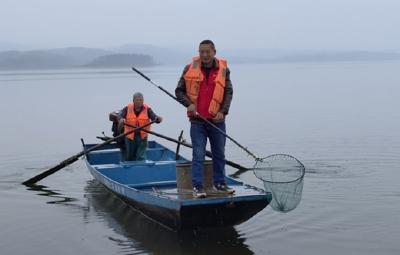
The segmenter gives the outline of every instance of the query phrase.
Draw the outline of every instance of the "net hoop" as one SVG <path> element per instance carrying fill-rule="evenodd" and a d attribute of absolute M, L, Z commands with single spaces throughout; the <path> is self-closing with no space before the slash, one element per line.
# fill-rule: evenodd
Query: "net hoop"
<path fill-rule="evenodd" d="M 289 183 L 296 182 L 304 178 L 305 174 L 305 166 L 296 158 L 290 155 L 286 154 L 273 154 L 263 158 L 257 159 L 255 164 L 253 168 L 253 172 L 257 178 L 265 182 L 272 183 L 280 183 L 284 184 L 285 183 Z M 301 169 L 301 173 L 300 177 L 290 181 L 274 181 L 264 180 L 263 178 L 259 177 L 256 171 L 257 168 L 256 167 L 259 162 L 261 162 L 266 159 L 269 158 L 277 157 L 278 156 L 282 156 L 295 160 Z"/>

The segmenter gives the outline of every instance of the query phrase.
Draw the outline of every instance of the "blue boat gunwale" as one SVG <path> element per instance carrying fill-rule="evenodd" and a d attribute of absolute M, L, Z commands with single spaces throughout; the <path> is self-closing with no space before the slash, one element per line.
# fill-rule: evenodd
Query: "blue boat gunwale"
<path fill-rule="evenodd" d="M 88 153 L 85 157 L 86 164 L 93 177 L 117 197 L 137 210 L 145 216 L 171 230 L 175 230 L 192 228 L 231 226 L 241 223 L 249 219 L 266 207 L 271 199 L 271 194 L 261 189 L 238 181 L 225 175 L 227 183 L 238 191 L 234 195 L 222 194 L 211 195 L 204 199 L 193 199 L 190 190 L 177 190 L 177 173 L 190 167 L 191 162 L 178 154 L 178 160 L 176 160 L 176 153 L 156 141 L 150 141 L 146 153 L 150 160 L 144 161 L 131 161 L 125 162 L 121 160 L 121 153 L 116 144 L 111 144 Z M 84 144 L 85 150 L 98 144 Z M 181 166 L 177 172 L 177 165 Z"/>
<path fill-rule="evenodd" d="M 107 182 L 117 186 L 123 186 L 125 189 L 130 190 L 139 194 L 151 197 L 152 198 L 159 198 L 164 200 L 168 200 L 172 201 L 180 206 L 194 205 L 209 204 L 219 204 L 226 203 L 228 199 L 229 202 L 236 201 L 263 200 L 264 201 L 266 194 L 253 195 L 247 196 L 234 196 L 214 197 L 210 197 L 203 199 L 190 199 L 180 200 L 174 199 L 169 196 L 164 195 L 153 191 L 147 191 L 143 189 L 152 186 L 156 187 L 165 183 L 162 181 L 158 182 L 135 184 L 139 187 L 135 187 L 130 184 L 125 184 L 118 182 L 103 174 L 87 162 L 87 165 L 90 170 L 94 171 L 103 178 L 107 180 Z M 104 182 L 100 181 L 102 183 L 115 192 L 124 196 L 126 195 L 115 190 Z M 229 176 L 230 181 L 235 182 L 238 187 L 244 184 L 232 179 Z M 174 182 L 171 181 L 170 184 L 174 183 L 176 187 L 176 181 Z M 175 206 L 171 208 L 179 209 L 180 208 Z M 159 203 L 150 203 L 155 205 L 159 205 Z M 149 203 L 152 202 L 148 200 L 145 202 Z M 252 186 L 246 185 L 252 188 L 256 188 Z"/>
<path fill-rule="evenodd" d="M 93 176 L 100 182 L 113 192 L 119 195 L 124 197 L 142 202 L 146 202 L 148 204 L 156 205 L 160 205 L 155 199 L 160 196 L 143 191 L 121 183 L 114 180 L 103 174 L 97 170 L 93 167 L 86 161 L 86 163 Z M 180 205 L 175 202 L 174 203 L 169 203 L 169 206 L 165 206 L 171 209 L 179 210 Z M 117 189 L 114 187 L 122 187 L 125 189 Z M 169 201 L 165 198 L 163 198 L 164 201 Z M 144 198 L 151 198 L 149 199 L 142 199 Z M 127 195 L 128 192 L 131 196 Z M 172 198 L 171 201 L 172 202 Z"/>
<path fill-rule="evenodd" d="M 134 184 L 130 183 L 122 183 L 117 181 L 106 175 L 99 170 L 100 167 L 114 166 L 115 170 L 112 171 L 124 171 L 124 168 L 132 168 L 136 166 L 151 166 L 172 165 L 176 168 L 176 164 L 187 163 L 192 163 L 188 160 L 179 155 L 179 160 L 169 160 L 153 161 L 149 160 L 143 161 L 129 161 L 127 162 L 121 161 L 116 164 L 106 164 L 92 165 L 89 161 L 90 155 L 99 151 L 114 153 L 118 152 L 119 150 L 116 144 L 109 144 L 109 145 L 89 153 L 86 158 L 86 163 L 89 169 L 95 172 L 105 180 L 108 180 L 106 182 L 100 181 L 104 184 L 119 194 L 126 196 L 127 191 L 129 193 L 133 192 L 139 196 L 143 196 L 150 198 L 157 198 L 156 200 L 162 199 L 172 201 L 175 205 L 173 208 L 177 209 L 182 206 L 190 205 L 213 204 L 217 204 L 235 201 L 264 200 L 267 195 L 266 193 L 262 194 L 254 194 L 246 196 L 221 196 L 209 197 L 205 199 L 175 199 L 166 195 L 152 191 L 146 190 L 147 187 L 157 187 L 165 185 L 167 183 L 176 186 L 176 176 L 175 180 L 138 183 Z M 149 141 L 148 151 L 162 150 L 172 152 L 171 150 L 155 141 Z M 236 186 L 243 186 L 243 183 L 226 176 L 229 185 Z M 108 186 L 122 186 L 125 190 L 124 192 L 120 192 Z M 83 148 L 87 149 L 97 144 L 85 144 Z M 261 189 L 248 185 L 245 186 L 261 192 Z M 153 205 L 159 205 L 159 201 L 154 201 Z M 146 203 L 150 203 L 152 199 L 146 200 Z"/>

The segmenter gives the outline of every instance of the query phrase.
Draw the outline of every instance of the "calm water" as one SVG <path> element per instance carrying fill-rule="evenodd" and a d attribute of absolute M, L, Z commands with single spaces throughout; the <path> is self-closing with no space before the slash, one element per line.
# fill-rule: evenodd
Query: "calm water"
<path fill-rule="evenodd" d="M 108 113 L 125 105 L 135 91 L 142 91 L 155 112 L 164 117 L 164 122 L 152 129 L 175 138 L 183 128 L 189 141 L 188 125 L 184 109 L 157 89 L 129 70 L 80 70 L 24 72 L 0 72 L 0 79 L 0 254 L 257 254 L 400 254 L 400 134 L 400 85 L 400 62 L 370 63 L 231 65 L 232 79 L 235 87 L 234 100 L 227 123 L 228 133 L 261 157 L 276 153 L 287 153 L 299 158 L 307 167 L 302 201 L 297 209 L 287 214 L 276 213 L 269 206 L 247 222 L 231 228 L 205 230 L 198 232 L 173 233 L 148 220 L 109 193 L 89 175 L 81 160 L 42 181 L 36 189 L 28 189 L 19 183 L 81 150 L 80 137 L 87 142 L 96 142 L 95 136 L 104 131 L 109 135 Z M 172 92 L 183 67 L 158 67 L 144 70 L 155 82 Z M 227 159 L 252 167 L 252 160 L 233 144 L 227 143 Z M 240 175 L 240 180 L 262 187 L 262 183 L 250 172 Z M 166 141 L 160 141 L 171 148 L 176 146 Z M 191 151 L 184 149 L 183 154 L 188 157 Z M 227 173 L 234 173 L 234 169 L 227 168 Z"/>

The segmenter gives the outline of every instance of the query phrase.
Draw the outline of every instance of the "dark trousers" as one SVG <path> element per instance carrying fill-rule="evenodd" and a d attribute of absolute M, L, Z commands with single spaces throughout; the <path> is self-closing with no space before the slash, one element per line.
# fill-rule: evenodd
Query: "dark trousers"
<path fill-rule="evenodd" d="M 144 160 L 146 159 L 147 139 L 142 139 L 139 135 L 135 135 L 134 140 L 128 139 L 130 138 L 125 137 L 125 149 L 124 160 L 127 161 L 131 161 Z"/>
<path fill-rule="evenodd" d="M 213 163 L 214 185 L 221 184 L 225 184 L 225 149 L 226 137 L 213 127 L 208 124 L 204 122 L 191 122 L 190 134 L 193 147 L 192 160 L 192 182 L 193 186 L 198 188 L 203 187 L 203 163 L 205 159 L 207 139 L 208 138 L 210 142 L 213 159 L 212 158 Z M 225 122 L 220 123 L 215 123 L 216 126 L 225 132 Z"/>

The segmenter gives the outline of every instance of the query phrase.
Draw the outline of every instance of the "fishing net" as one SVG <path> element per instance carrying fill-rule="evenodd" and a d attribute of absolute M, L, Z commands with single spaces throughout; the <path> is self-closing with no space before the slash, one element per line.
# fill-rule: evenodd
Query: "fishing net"
<path fill-rule="evenodd" d="M 257 178 L 262 180 L 266 191 L 272 193 L 272 200 L 270 201 L 270 205 L 275 211 L 284 212 L 288 212 L 296 208 L 300 202 L 302 194 L 305 171 L 304 165 L 298 160 L 290 155 L 282 154 L 276 154 L 257 160 L 254 167 L 254 172 Z"/>

